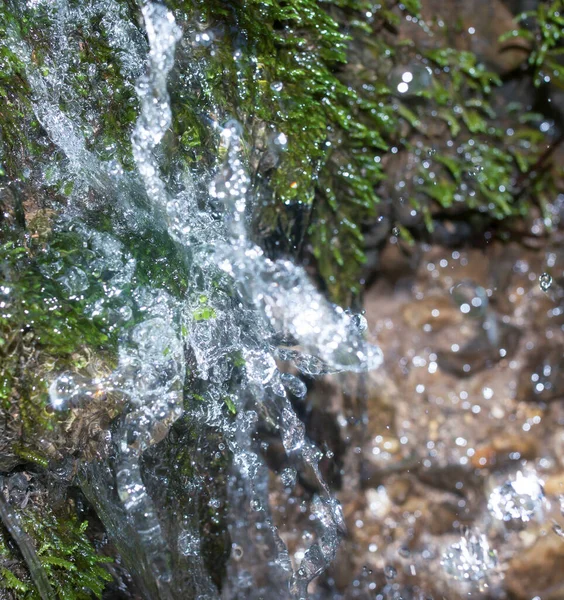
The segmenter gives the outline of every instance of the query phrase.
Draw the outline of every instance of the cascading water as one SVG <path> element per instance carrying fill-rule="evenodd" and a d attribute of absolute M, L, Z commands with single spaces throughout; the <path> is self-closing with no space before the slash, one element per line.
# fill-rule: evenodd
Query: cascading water
<path fill-rule="evenodd" d="M 78 479 L 143 595 L 148 598 L 269 598 L 306 598 L 308 585 L 334 558 L 344 524 L 339 506 L 319 473 L 320 451 L 306 438 L 304 427 L 292 408 L 289 396 L 304 397 L 307 388 L 297 375 L 281 372 L 282 364 L 309 376 L 340 371 L 360 372 L 380 366 L 381 351 L 363 340 L 363 321 L 330 304 L 316 289 L 302 268 L 285 259 L 270 260 L 248 234 L 255 205 L 245 158 L 242 126 L 225 115 L 209 128 L 219 138 L 220 158 L 215 169 L 202 175 L 175 164 L 161 143 L 173 119 L 166 84 L 182 32 L 169 9 L 153 1 L 141 6 L 145 37 L 120 16 L 122 8 L 115 0 L 93 0 L 81 6 L 62 0 L 55 3 L 28 2 L 26 11 L 46 11 L 52 47 L 43 70 L 34 63 L 33 51 L 15 28 L 9 44 L 26 67 L 36 117 L 60 153 L 53 166 L 75 185 L 54 226 L 58 232 L 81 237 L 84 253 L 68 266 L 53 249 L 45 249 L 44 274 L 64 286 L 71 299 L 83 300 L 86 290 L 97 288 L 96 300 L 86 303 L 85 312 L 118 337 L 118 361 L 95 379 L 68 370 L 54 377 L 49 389 L 51 406 L 58 411 L 77 410 L 102 397 L 110 397 L 121 407 L 96 461 L 81 461 Z M 135 87 L 140 112 L 130 139 L 136 172 L 127 172 L 116 158 L 104 160 L 91 150 L 85 133 L 92 108 L 65 83 L 77 50 L 69 28 L 85 27 L 98 18 L 127 83 Z M 311 471 L 318 487 L 308 509 L 319 531 L 298 565 L 293 563 L 270 511 L 268 494 L 271 472 L 266 465 L 257 431 L 261 428 L 278 437 L 292 466 Z M 187 283 L 179 294 L 143 278 L 126 241 L 136 238 L 165 240 Z M 223 507 L 228 539 L 226 575 L 220 585 L 207 564 L 201 519 L 205 505 Z M 206 479 L 206 460 L 221 463 L 222 482 Z M 96 218 L 98 211 L 111 215 L 110 226 Z M 285 484 L 291 487 L 296 478 L 284 473 Z"/>

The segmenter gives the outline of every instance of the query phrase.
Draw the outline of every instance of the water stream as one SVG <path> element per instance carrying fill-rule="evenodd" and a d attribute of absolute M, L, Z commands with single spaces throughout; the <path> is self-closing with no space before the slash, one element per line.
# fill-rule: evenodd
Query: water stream
<path fill-rule="evenodd" d="M 121 407 L 106 440 L 106 451 L 97 460 L 80 462 L 78 481 L 145 598 L 156 599 L 190 598 L 301 599 L 308 597 L 308 585 L 334 558 L 344 527 L 340 506 L 321 477 L 318 465 L 323 453 L 308 439 L 289 397 L 303 397 L 307 390 L 300 376 L 375 369 L 383 362 L 380 349 L 363 341 L 363 319 L 329 303 L 301 267 L 286 259 L 271 260 L 253 240 L 249 227 L 256 209 L 243 140 L 244 127 L 227 114 L 218 113 L 208 132 L 218 140 L 218 157 L 212 169 L 190 169 L 176 161 L 162 142 L 173 119 L 167 86 L 183 32 L 168 9 L 157 2 L 143 2 L 139 30 L 125 16 L 123 3 L 107 0 L 41 2 L 29 0 L 21 15 L 43 14 L 49 46 L 42 67 L 35 63 L 33 47 L 15 26 L 10 33 L 9 46 L 25 66 L 35 115 L 56 150 L 46 164 L 36 165 L 40 177 L 50 170 L 73 185 L 67 202 L 54 221 L 54 232 L 80 237 L 84 251 L 68 265 L 53 249 L 45 249 L 44 273 L 64 286 L 70 298 L 85 303 L 85 313 L 118 339 L 116 363 L 96 378 L 70 371 L 54 374 L 49 390 L 50 405 L 59 412 L 84 408 L 104 394 Z M 126 169 L 113 151 L 108 159 L 95 150 L 87 133 L 101 117 L 93 99 L 80 97 L 69 83 L 81 47 L 71 31 L 91 28 L 94 20 L 105 34 L 125 83 L 135 91 L 138 114 L 130 140 L 135 169 Z M 292 466 L 282 475 L 290 488 L 297 469 L 310 471 L 317 488 L 307 509 L 318 531 L 300 562 L 292 561 L 269 507 L 269 479 L 279 476 L 266 465 L 259 429 L 279 439 Z M 185 285 L 173 290 L 143 277 L 140 265 L 128 243 L 167 244 L 168 258 L 155 260 L 165 270 L 173 260 Z M 226 570 L 221 582 L 209 564 L 209 529 L 204 533 L 202 516 L 211 508 L 207 523 L 222 529 Z M 198 78 L 198 65 L 190 76 Z"/>

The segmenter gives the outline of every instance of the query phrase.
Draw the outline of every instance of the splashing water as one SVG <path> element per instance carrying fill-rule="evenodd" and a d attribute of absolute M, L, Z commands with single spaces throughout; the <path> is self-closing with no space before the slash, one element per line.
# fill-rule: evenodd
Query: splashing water
<path fill-rule="evenodd" d="M 534 519 L 541 520 L 547 504 L 544 493 L 542 482 L 534 473 L 524 475 L 520 470 L 513 481 L 508 481 L 494 489 L 490 495 L 488 502 L 488 508 L 495 518 L 506 523 L 513 522 L 526 523 Z"/>
<path fill-rule="evenodd" d="M 478 531 L 472 530 L 468 530 L 462 535 L 459 541 L 451 545 L 443 555 L 441 563 L 446 572 L 455 579 L 462 582 L 481 582 L 487 579 L 497 567 L 497 556 L 495 551 L 491 549 L 486 536 Z"/>
<path fill-rule="evenodd" d="M 109 373 L 93 378 L 74 372 L 59 373 L 49 387 L 50 405 L 58 411 L 77 410 L 110 394 L 118 399 L 121 413 L 111 428 L 111 455 L 80 466 L 79 482 L 147 598 L 307 598 L 309 583 L 332 562 L 345 527 L 342 512 L 318 470 L 322 454 L 306 437 L 305 428 L 293 410 L 289 395 L 304 399 L 308 388 L 298 376 L 279 371 L 283 361 L 309 376 L 342 371 L 362 372 L 382 364 L 382 351 L 364 340 L 365 319 L 334 306 L 318 291 L 302 268 L 285 259 L 271 260 L 249 235 L 249 223 L 255 208 L 245 157 L 242 125 L 229 119 L 219 133 L 221 164 L 196 183 L 195 175 L 173 164 L 165 178 L 163 140 L 173 118 L 166 83 L 182 33 L 171 12 L 159 3 L 145 2 L 141 9 L 147 39 L 120 17 L 123 8 L 112 0 L 92 0 L 77 10 L 62 0 L 49 7 L 53 45 L 48 72 L 41 71 L 32 60 L 32 50 L 16 30 L 11 33 L 11 44 L 27 70 L 36 117 L 65 159 L 56 167 L 75 183 L 71 196 L 56 225 L 58 232 L 71 231 L 82 238 L 85 251 L 80 263 L 65 265 L 52 249 L 44 266 L 45 275 L 62 283 L 70 297 L 85 303 L 85 314 L 118 335 L 118 360 Z M 140 111 L 130 139 L 137 174 L 127 172 L 115 158 L 105 162 L 88 148 L 82 113 L 71 108 L 85 104 L 65 82 L 76 48 L 67 31 L 78 23 L 88 28 L 92 19 L 99 17 L 108 42 L 119 58 L 121 72 L 135 88 Z M 318 488 L 307 508 L 318 533 L 299 564 L 294 566 L 269 508 L 269 474 L 255 436 L 259 425 L 278 436 L 292 463 L 312 473 Z M 231 546 L 221 595 L 205 564 L 199 516 L 205 485 L 199 471 L 177 467 L 183 458 L 180 439 L 193 454 L 190 465 L 211 455 L 225 457 L 223 491 L 228 511 L 225 517 Z M 141 276 L 141 265 L 127 249 L 123 240 L 157 234 L 168 240 L 189 285 L 177 294 Z M 116 223 L 111 232 L 98 230 L 93 214 L 110 203 Z M 290 488 L 295 484 L 297 471 L 292 467 L 283 471 L 282 482 Z M 216 510 L 223 502 L 219 495 L 207 504 Z"/>

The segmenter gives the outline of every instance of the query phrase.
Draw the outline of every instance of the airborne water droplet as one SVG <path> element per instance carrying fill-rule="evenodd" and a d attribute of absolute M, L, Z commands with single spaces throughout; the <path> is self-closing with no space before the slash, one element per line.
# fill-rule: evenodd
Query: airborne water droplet
<path fill-rule="evenodd" d="M 551 286 L 553 281 L 552 276 L 546 272 L 542 273 L 539 278 L 539 283 L 540 287 L 543 292 L 547 292 Z"/>
<path fill-rule="evenodd" d="M 389 580 L 392 580 L 396 578 L 397 574 L 397 569 L 391 565 L 386 565 L 384 569 L 384 573 L 385 577 Z"/>
<path fill-rule="evenodd" d="M 281 375 L 281 381 L 284 386 L 291 394 L 300 399 L 305 397 L 307 393 L 307 387 L 305 383 L 294 375 L 285 373 Z"/>
<path fill-rule="evenodd" d="M 285 487 L 290 487 L 290 488 L 294 486 L 296 482 L 297 473 L 295 468 L 289 467 L 283 470 L 280 474 L 281 481 Z"/>

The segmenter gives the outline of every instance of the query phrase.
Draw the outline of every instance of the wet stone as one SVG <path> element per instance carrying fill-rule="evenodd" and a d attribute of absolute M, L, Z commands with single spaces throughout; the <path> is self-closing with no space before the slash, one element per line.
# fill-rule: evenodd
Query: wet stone
<path fill-rule="evenodd" d="M 450 351 L 438 351 L 438 363 L 440 368 L 459 377 L 467 377 L 478 372 L 491 367 L 504 358 L 510 356 L 516 350 L 520 335 L 519 330 L 513 326 L 502 322 L 493 317 L 486 322 L 489 326 L 486 330 L 483 326 L 479 328 L 476 336 L 460 347 L 456 352 L 452 351 L 452 344 Z"/>

